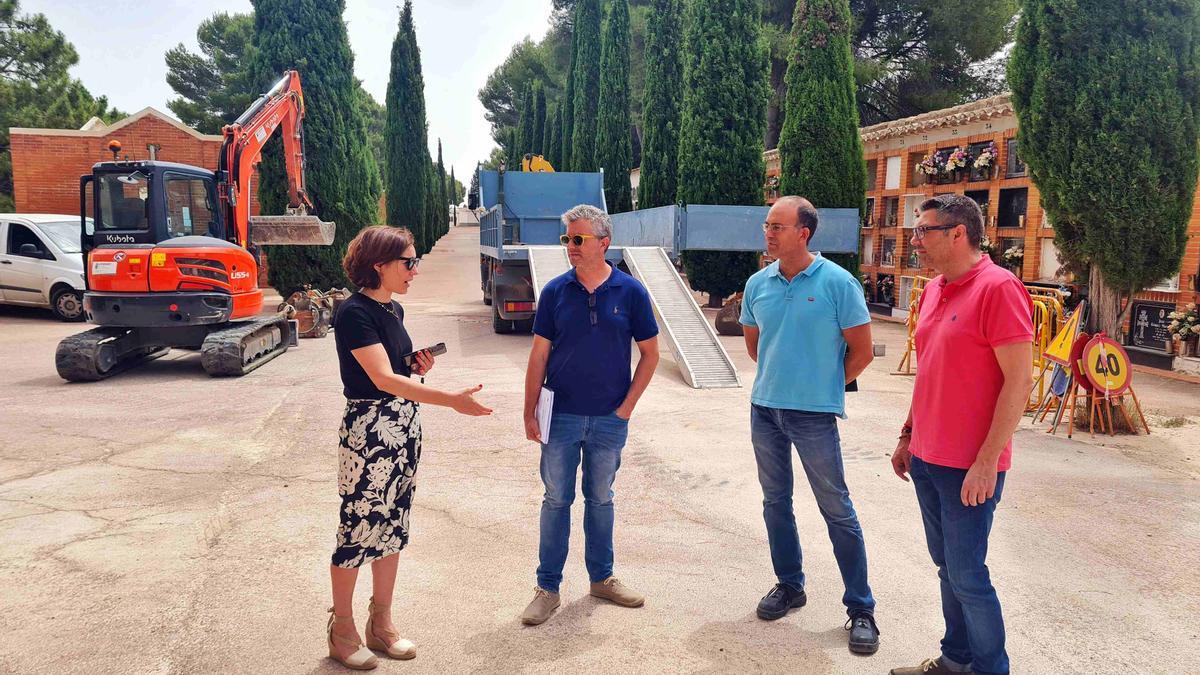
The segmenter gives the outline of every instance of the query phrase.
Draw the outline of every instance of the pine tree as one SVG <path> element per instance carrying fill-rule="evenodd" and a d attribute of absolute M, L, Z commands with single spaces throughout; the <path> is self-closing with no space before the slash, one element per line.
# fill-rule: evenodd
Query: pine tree
<path fill-rule="evenodd" d="M 620 213 L 632 210 L 632 191 L 630 180 L 632 153 L 630 134 L 631 124 L 629 106 L 629 11 L 628 0 L 612 0 L 602 40 L 601 79 L 597 125 L 595 165 L 604 169 L 604 180 L 607 205 L 610 213 Z"/>
<path fill-rule="evenodd" d="M 758 0 L 710 0 L 689 3 L 685 20 L 684 89 L 679 157 L 680 177 L 677 198 L 689 204 L 762 205 L 765 169 L 762 156 L 767 96 L 767 55 L 760 41 L 760 6 Z M 756 253 L 696 251 L 685 253 L 684 262 L 692 288 L 710 294 L 709 305 L 718 305 L 722 298 L 743 288 L 746 280 L 757 268 Z"/>
<path fill-rule="evenodd" d="M 544 147 L 545 131 L 547 124 L 547 104 L 545 94 L 545 89 L 541 81 L 537 81 L 534 85 L 533 95 L 534 99 L 534 117 L 533 134 L 530 145 L 530 153 L 544 155 Z"/>
<path fill-rule="evenodd" d="M 1039 190 L 1045 213 L 1055 230 L 1057 246 L 1069 262 L 1089 268 L 1090 328 L 1119 336 L 1130 296 L 1179 272 L 1198 175 L 1197 137 L 1200 93 L 1197 9 L 1195 3 L 1106 0 L 1083 4 L 1056 0 L 1025 0 L 1008 71 L 1020 132 L 1020 154 Z"/>
<path fill-rule="evenodd" d="M 638 209 L 643 209 L 675 204 L 677 195 L 680 107 L 682 84 L 681 39 L 681 20 L 682 0 L 653 0 L 647 22 L 647 35 L 645 51 L 645 82 L 643 96 L 643 141 L 638 199 Z"/>
<path fill-rule="evenodd" d="M 849 0 L 810 0 L 796 4 L 791 35 L 791 48 L 785 81 L 787 86 L 784 124 L 780 135 L 781 189 L 783 194 L 804 196 L 817 208 L 864 208 L 866 175 L 855 96 L 855 80 L 850 41 L 852 22 Z M 857 256 L 830 256 L 858 276 Z"/>
<path fill-rule="evenodd" d="M 536 109 L 532 82 L 526 85 L 522 101 L 522 106 L 520 114 L 520 123 L 518 134 L 518 143 L 516 149 L 516 164 L 513 168 L 518 171 L 520 162 L 525 153 L 530 153 L 534 145 L 533 140 L 535 128 Z"/>
<path fill-rule="evenodd" d="M 320 218 L 336 222 L 336 234 L 333 246 L 269 246 L 269 276 L 271 285 L 285 296 L 307 283 L 320 288 L 349 285 L 340 263 L 347 244 L 361 228 L 376 221 L 378 199 L 382 186 L 367 139 L 367 125 L 356 99 L 353 59 L 342 14 L 345 5 L 342 1 L 290 0 L 254 0 L 255 18 L 253 74 L 262 91 L 289 69 L 299 69 L 305 96 L 305 141 L 307 189 Z M 282 214 L 287 203 L 286 177 L 282 157 L 282 142 L 273 138 L 260 166 L 259 199 L 263 214 Z M 315 53 L 308 45 L 322 45 Z"/>
<path fill-rule="evenodd" d="M 596 103 L 599 98 L 601 46 L 601 11 L 600 0 L 578 0 L 574 24 L 576 43 L 576 58 L 572 104 L 573 110 L 571 153 L 571 170 L 586 172 L 596 171 L 595 156 L 597 121 Z"/>

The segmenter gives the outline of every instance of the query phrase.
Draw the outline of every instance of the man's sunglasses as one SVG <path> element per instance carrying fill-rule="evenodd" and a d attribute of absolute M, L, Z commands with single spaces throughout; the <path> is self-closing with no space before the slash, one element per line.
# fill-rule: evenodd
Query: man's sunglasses
<path fill-rule="evenodd" d="M 397 259 L 403 261 L 406 269 L 410 271 L 415 270 L 421 262 L 421 257 L 400 257 Z"/>
<path fill-rule="evenodd" d="M 583 245 L 585 239 L 597 239 L 601 238 L 594 235 L 585 235 L 581 234 L 573 235 L 567 235 L 565 234 L 560 236 L 560 241 L 563 246 L 567 245 L 570 243 L 578 247 Z"/>

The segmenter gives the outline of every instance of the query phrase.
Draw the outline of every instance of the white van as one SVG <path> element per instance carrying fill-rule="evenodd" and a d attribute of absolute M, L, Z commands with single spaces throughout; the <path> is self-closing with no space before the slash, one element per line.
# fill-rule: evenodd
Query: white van
<path fill-rule="evenodd" d="M 80 239 L 80 220 L 78 216 L 45 214 L 0 214 L 0 303 L 5 304 L 48 307 L 60 319 L 66 321 L 83 321 L 83 262 Z"/>

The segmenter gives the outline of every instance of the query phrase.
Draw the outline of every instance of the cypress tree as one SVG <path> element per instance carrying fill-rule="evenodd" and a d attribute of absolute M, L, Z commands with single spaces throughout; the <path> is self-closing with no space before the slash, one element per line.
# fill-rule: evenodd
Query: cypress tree
<path fill-rule="evenodd" d="M 367 124 L 356 95 L 352 54 L 343 17 L 343 1 L 289 0 L 254 0 L 254 57 L 251 66 L 254 81 L 263 92 L 288 69 L 299 69 L 305 96 L 305 126 L 306 180 L 308 193 L 320 218 L 337 223 L 333 246 L 268 246 L 270 284 L 284 296 L 308 283 L 321 288 L 349 285 L 340 263 L 347 244 L 361 228 L 376 222 L 378 199 L 382 186 L 367 138 Z M 281 140 L 276 136 L 269 145 L 260 166 L 259 199 L 263 214 L 282 214 L 288 202 Z M 318 53 L 306 47 L 312 44 L 323 45 Z"/>
<path fill-rule="evenodd" d="M 645 50 L 645 80 L 643 96 L 643 141 L 638 200 L 639 209 L 675 204 L 677 192 L 680 115 L 680 102 L 682 87 L 681 38 L 681 20 L 682 0 L 653 0 L 647 22 L 647 34 Z"/>
<path fill-rule="evenodd" d="M 629 11 L 628 0 L 612 0 L 602 40 L 601 81 L 597 122 L 595 166 L 604 168 L 604 180 L 607 205 L 610 213 L 620 213 L 632 210 L 632 189 L 630 183 L 632 152 L 630 136 L 631 123 L 629 105 Z"/>
<path fill-rule="evenodd" d="M 861 211 L 864 205 L 866 174 L 859 128 L 853 61 L 850 45 L 852 18 L 848 0 L 809 0 L 795 4 L 789 59 L 785 80 L 787 87 L 784 122 L 780 135 L 781 187 L 782 194 L 803 196 L 819 208 L 854 208 Z M 857 256 L 829 256 L 858 277 Z"/>
<path fill-rule="evenodd" d="M 596 171 L 595 156 L 597 121 L 596 105 L 599 98 L 601 46 L 601 11 L 600 0 L 577 0 L 574 26 L 576 42 L 576 60 L 574 76 L 572 136 L 571 147 L 571 170 L 586 172 Z"/>
<path fill-rule="evenodd" d="M 558 163 L 553 167 L 558 171 L 571 171 L 570 165 L 571 147 L 571 132 L 567 129 L 571 119 L 571 101 L 563 101 L 558 108 Z"/>
<path fill-rule="evenodd" d="M 679 158 L 680 175 L 677 198 L 689 204 L 762 205 L 765 169 L 762 156 L 767 98 L 767 55 L 761 42 L 760 3 L 756 0 L 708 0 L 688 4 L 685 21 L 684 89 Z M 696 290 L 710 294 L 709 306 L 719 306 L 721 299 L 743 288 L 747 278 L 757 270 L 757 253 L 694 251 L 683 254 L 690 285 Z"/>
<path fill-rule="evenodd" d="M 570 63 L 566 76 L 565 93 L 562 105 L 562 125 L 559 152 L 559 164 L 555 165 L 557 171 L 571 171 L 573 130 L 575 89 L 574 84 L 575 73 L 577 66 L 577 54 L 578 30 L 573 27 L 572 32 L 572 47 Z"/>
<path fill-rule="evenodd" d="M 519 146 L 519 127 L 511 127 L 507 130 L 506 137 L 506 142 L 504 146 L 506 163 L 506 170 L 512 170 L 519 171 L 521 156 L 517 149 Z"/>
<path fill-rule="evenodd" d="M 391 70 L 386 97 L 385 147 L 387 158 L 386 218 L 389 225 L 409 228 L 413 232 L 418 256 L 427 252 L 425 231 L 426 221 L 427 176 L 423 160 L 426 153 L 427 134 L 423 79 L 412 13 L 412 2 L 408 0 L 403 7 L 391 54 Z"/>
<path fill-rule="evenodd" d="M 532 83 L 528 83 L 525 88 L 519 120 L 518 143 L 515 149 L 517 165 L 512 168 L 519 170 L 519 164 L 524 154 L 531 152 L 534 145 L 533 140 L 535 128 L 536 109 Z"/>
<path fill-rule="evenodd" d="M 544 86 L 540 80 L 534 83 L 534 115 L 533 134 L 530 145 L 530 153 L 544 155 L 545 150 L 544 144 L 547 122 L 547 105 Z"/>
<path fill-rule="evenodd" d="M 451 204 L 457 207 L 461 200 L 457 192 L 457 184 L 454 167 L 452 166 L 451 168 L 448 187 L 450 198 L 450 204 Z"/>
<path fill-rule="evenodd" d="M 557 155 L 557 151 L 561 135 L 560 125 L 561 119 L 559 111 L 559 107 L 557 103 L 550 103 L 547 107 L 547 118 L 543 143 L 544 156 L 547 161 L 558 170 L 559 164 Z"/>
<path fill-rule="evenodd" d="M 432 250 L 438 239 L 436 209 L 437 209 L 436 166 L 433 162 L 428 150 L 424 153 L 425 161 L 426 185 L 426 208 L 424 216 L 425 225 L 423 238 L 424 242 L 424 249 L 426 253 Z"/>
<path fill-rule="evenodd" d="M 437 177 L 437 211 L 438 217 L 436 231 L 439 238 L 446 233 L 447 212 L 447 205 L 449 202 L 449 196 L 446 186 L 446 179 L 447 179 L 443 157 L 442 144 L 440 138 L 438 140 Z"/>
<path fill-rule="evenodd" d="M 1058 247 L 1068 261 L 1089 268 L 1090 327 L 1119 337 L 1130 296 L 1175 274 L 1180 268 L 1197 180 L 1198 89 L 1198 20 L 1196 3 L 1131 0 L 1105 0 L 1084 4 L 1055 0 L 1026 0 L 1021 8 L 1016 41 L 1008 66 L 1013 102 L 1019 122 L 1020 156 L 1038 187 L 1045 212 L 1054 228 Z"/>

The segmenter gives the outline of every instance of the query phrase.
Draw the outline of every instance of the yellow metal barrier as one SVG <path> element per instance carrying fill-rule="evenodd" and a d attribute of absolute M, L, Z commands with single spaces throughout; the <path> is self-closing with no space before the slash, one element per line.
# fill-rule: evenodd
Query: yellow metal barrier
<path fill-rule="evenodd" d="M 916 276 L 909 296 L 908 309 L 908 316 L 906 322 L 907 331 L 905 352 L 894 374 L 913 375 L 912 369 L 915 364 L 915 333 L 918 317 L 919 300 L 926 285 L 930 279 L 926 277 Z"/>
<path fill-rule="evenodd" d="M 1035 334 L 1033 343 L 1031 367 L 1037 376 L 1036 394 L 1030 404 L 1035 407 L 1042 398 L 1047 384 L 1043 375 L 1053 365 L 1043 356 L 1046 349 L 1065 324 L 1067 319 L 1065 308 L 1066 294 L 1060 290 L 1027 285 L 1026 289 L 1030 293 L 1033 307 L 1032 316 Z M 908 305 L 907 331 L 905 351 L 894 374 L 912 375 L 915 364 L 915 332 L 919 314 L 919 299 L 930 278 L 916 276 L 910 293 Z"/>

